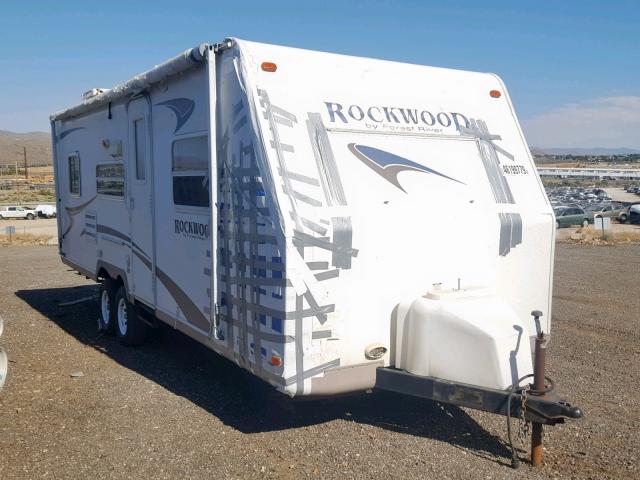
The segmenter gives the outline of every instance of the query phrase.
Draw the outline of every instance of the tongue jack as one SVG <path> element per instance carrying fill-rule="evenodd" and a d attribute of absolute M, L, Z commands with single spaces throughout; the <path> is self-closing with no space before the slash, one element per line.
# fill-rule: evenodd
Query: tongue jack
<path fill-rule="evenodd" d="M 535 395 L 545 391 L 545 366 L 547 339 L 544 334 L 541 327 L 540 319 L 542 312 L 535 310 L 530 313 L 534 318 L 537 335 L 535 341 L 534 368 L 534 384 L 530 394 Z M 533 466 L 539 466 L 542 464 L 543 442 L 543 424 L 535 421 L 532 424 L 531 451 L 531 462 Z"/>

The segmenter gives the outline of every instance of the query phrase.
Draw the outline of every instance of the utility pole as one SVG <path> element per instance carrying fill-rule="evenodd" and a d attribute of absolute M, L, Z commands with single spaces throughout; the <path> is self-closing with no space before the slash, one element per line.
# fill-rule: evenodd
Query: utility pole
<path fill-rule="evenodd" d="M 28 179 L 28 168 L 27 159 L 26 146 L 23 146 L 24 161 L 24 165 L 25 173 L 24 171 L 25 177 L 25 179 Z"/>

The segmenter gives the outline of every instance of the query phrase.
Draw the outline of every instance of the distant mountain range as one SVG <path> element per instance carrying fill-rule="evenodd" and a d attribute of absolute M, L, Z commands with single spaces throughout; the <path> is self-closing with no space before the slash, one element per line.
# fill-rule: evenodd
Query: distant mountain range
<path fill-rule="evenodd" d="M 17 160 L 20 169 L 24 163 L 24 152 L 23 148 L 26 146 L 28 166 L 51 165 L 52 161 L 51 148 L 51 138 L 49 133 L 45 132 L 39 132 L 17 133 L 8 131 L 0 130 L 0 165 L 15 165 Z"/>
<path fill-rule="evenodd" d="M 0 130 L 0 165 L 15 165 L 16 161 L 21 169 L 23 162 L 23 147 L 27 148 L 27 158 L 29 166 L 51 165 L 52 161 L 50 133 L 46 132 L 38 132 L 18 133 Z M 640 154 L 640 150 L 627 148 L 545 148 L 531 147 L 532 153 L 542 155 L 546 154 L 553 155 L 613 155 Z"/>
<path fill-rule="evenodd" d="M 535 154 L 562 155 L 574 155 L 578 156 L 587 155 L 617 155 L 640 154 L 640 150 L 627 148 L 545 148 L 531 147 L 531 152 Z"/>

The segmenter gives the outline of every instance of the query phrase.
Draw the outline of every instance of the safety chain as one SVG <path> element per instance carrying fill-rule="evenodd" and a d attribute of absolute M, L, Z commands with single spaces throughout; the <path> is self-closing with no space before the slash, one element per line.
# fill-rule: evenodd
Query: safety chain
<path fill-rule="evenodd" d="M 530 422 L 526 420 L 525 415 L 526 409 L 527 393 L 530 388 L 529 384 L 521 390 L 521 395 L 520 399 L 519 426 L 519 431 L 518 436 L 521 441 L 525 441 L 529 438 L 530 432 Z"/>

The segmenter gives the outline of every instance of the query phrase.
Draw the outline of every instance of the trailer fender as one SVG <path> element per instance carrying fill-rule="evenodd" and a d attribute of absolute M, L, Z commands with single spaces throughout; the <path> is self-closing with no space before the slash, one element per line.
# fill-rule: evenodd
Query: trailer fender
<path fill-rule="evenodd" d="M 128 300 L 133 303 L 133 297 L 130 292 L 127 275 L 125 271 L 118 267 L 102 260 L 98 260 L 96 267 L 96 272 L 100 272 L 101 270 L 106 271 L 110 278 L 117 280 L 119 279 L 125 287 L 127 294 Z"/>

